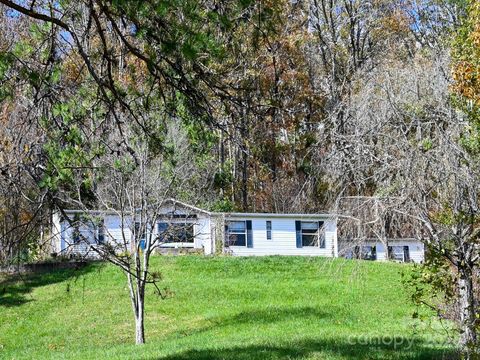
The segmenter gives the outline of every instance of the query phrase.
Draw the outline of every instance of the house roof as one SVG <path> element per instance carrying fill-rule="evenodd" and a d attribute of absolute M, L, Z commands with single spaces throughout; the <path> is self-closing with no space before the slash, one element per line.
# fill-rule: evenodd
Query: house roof
<path fill-rule="evenodd" d="M 210 212 L 205 210 L 194 206 L 177 200 L 172 198 L 171 198 L 164 200 L 164 203 L 169 203 L 175 206 L 178 205 L 182 206 L 181 207 L 189 209 L 193 211 L 204 213 L 209 215 L 213 214 Z"/>
<path fill-rule="evenodd" d="M 211 212 L 175 199 L 173 198 L 168 198 L 163 201 L 163 205 L 172 205 L 175 207 L 191 210 L 192 212 L 201 213 L 211 216 L 224 216 L 228 218 L 284 218 L 309 219 L 316 219 L 337 218 L 338 214 L 328 213 L 277 213 L 252 213 L 230 212 Z M 102 214 L 119 214 L 114 210 L 80 210 L 65 210 L 66 213 L 79 213 Z"/>
<path fill-rule="evenodd" d="M 223 213 L 224 217 L 241 218 L 243 217 L 248 218 L 285 218 L 308 219 L 319 219 L 332 218 L 332 217 L 336 218 L 337 216 L 336 214 L 326 213 L 316 213 L 312 214 L 304 213 L 246 213 L 232 212 L 230 213 Z"/>
<path fill-rule="evenodd" d="M 205 210 L 183 202 L 177 200 L 172 198 L 168 198 L 163 201 L 161 205 L 163 206 L 170 205 L 184 209 L 187 209 L 197 213 L 203 213 L 209 215 L 212 213 Z M 64 212 L 73 214 L 76 213 L 100 214 L 112 214 L 117 215 L 119 211 L 113 209 L 105 210 L 93 210 L 71 209 L 65 209 Z"/>

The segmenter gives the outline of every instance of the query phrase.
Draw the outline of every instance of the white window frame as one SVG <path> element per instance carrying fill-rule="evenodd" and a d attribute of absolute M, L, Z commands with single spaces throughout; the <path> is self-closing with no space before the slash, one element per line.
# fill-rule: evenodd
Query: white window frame
<path fill-rule="evenodd" d="M 325 236 L 323 239 L 323 246 L 321 246 L 321 235 L 324 236 L 324 230 L 324 226 L 320 226 L 320 221 L 302 221 L 304 220 L 300 221 L 300 230 L 302 242 L 302 247 L 313 248 L 326 249 L 326 241 Z M 304 231 L 303 224 L 306 223 L 314 223 L 317 225 L 317 229 L 316 233 L 305 233 L 305 235 L 316 235 L 316 245 L 304 245 L 303 242 Z M 325 224 L 324 221 L 323 224 Z"/>
<path fill-rule="evenodd" d="M 237 235 L 242 235 L 242 233 L 245 237 L 245 245 L 230 245 L 228 246 L 243 247 L 248 247 L 248 242 L 247 235 L 248 237 L 247 222 L 246 220 L 227 220 L 228 232 L 227 237 L 228 235 L 228 240 L 230 243 L 230 234 Z M 232 232 L 230 229 L 230 223 L 232 223 L 233 222 L 243 222 L 244 224 L 245 231 L 243 232 Z"/>
<path fill-rule="evenodd" d="M 405 255 L 405 246 L 407 246 L 409 249 L 410 252 L 410 248 L 408 245 L 392 245 L 388 247 L 392 248 L 391 249 L 391 251 L 389 251 L 389 255 L 390 259 L 395 261 L 406 262 Z M 400 259 L 395 257 L 395 255 L 400 255 L 400 251 L 395 252 L 394 248 L 397 248 L 397 251 L 400 247 L 401 251 L 401 261 Z"/>

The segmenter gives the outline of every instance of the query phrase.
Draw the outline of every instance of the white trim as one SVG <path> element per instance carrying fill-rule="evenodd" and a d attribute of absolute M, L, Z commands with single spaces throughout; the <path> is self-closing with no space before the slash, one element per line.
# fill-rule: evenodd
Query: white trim
<path fill-rule="evenodd" d="M 307 221 L 310 219 L 318 219 L 322 220 L 324 219 L 328 220 L 335 216 L 335 218 L 339 215 L 333 214 L 325 214 L 327 213 L 319 214 L 296 214 L 274 213 L 225 213 L 226 220 L 238 218 L 290 218 L 302 221 Z M 222 214 L 220 213 L 211 213 L 214 214 Z"/>
<path fill-rule="evenodd" d="M 239 235 L 241 234 L 245 235 L 245 245 L 228 245 L 228 247 L 239 247 L 243 248 L 244 247 L 248 247 L 248 237 L 247 220 L 226 220 L 224 224 L 228 226 L 229 221 L 230 222 L 243 222 L 245 227 L 245 232 L 241 233 L 242 232 L 235 232 L 231 234 L 237 235 Z M 227 234 L 228 242 L 230 242 L 230 238 L 229 237 L 231 233 L 230 231 L 230 230 L 229 226 L 228 229 Z"/>
<path fill-rule="evenodd" d="M 300 232 L 302 239 L 302 248 L 313 248 L 326 249 L 325 231 L 323 230 L 324 235 L 323 240 L 324 245 L 323 247 L 321 246 L 320 237 L 323 227 L 324 223 L 321 227 L 318 221 L 307 221 L 299 220 L 300 222 Z M 317 230 L 316 234 L 317 238 L 317 246 L 304 246 L 303 243 L 303 234 L 304 236 L 302 224 L 304 223 L 316 223 L 317 225 Z M 309 234 L 312 235 L 316 235 L 314 234 Z M 308 235 L 308 233 L 305 234 Z"/>

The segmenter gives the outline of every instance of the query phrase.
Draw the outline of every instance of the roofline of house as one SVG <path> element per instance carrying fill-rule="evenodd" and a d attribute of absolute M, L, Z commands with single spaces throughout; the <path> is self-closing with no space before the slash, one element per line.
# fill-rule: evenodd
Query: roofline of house
<path fill-rule="evenodd" d="M 231 212 L 211 212 L 172 198 L 164 199 L 164 204 L 180 205 L 181 207 L 189 209 L 193 211 L 211 216 L 223 216 L 227 218 L 286 218 L 309 219 L 325 219 L 338 218 L 339 214 L 329 213 L 288 213 L 253 213 Z M 63 210 L 67 213 L 86 213 L 95 215 L 96 214 L 109 214 L 118 215 L 119 212 L 114 210 L 89 210 L 71 209 L 69 210 Z"/>
<path fill-rule="evenodd" d="M 355 244 L 362 244 L 366 242 L 374 242 L 381 243 L 383 242 L 379 239 L 374 238 L 356 239 L 342 239 L 339 235 L 338 238 L 338 242 L 348 243 Z M 413 241 L 417 242 L 418 241 L 423 242 L 423 240 L 418 238 L 410 237 L 406 237 L 404 238 L 387 238 L 387 242 L 409 242 Z"/>
<path fill-rule="evenodd" d="M 164 200 L 162 205 L 172 204 L 174 205 L 180 205 L 180 206 L 191 210 L 197 212 L 203 213 L 211 216 L 212 213 L 203 209 L 194 206 L 177 200 L 172 198 L 169 198 Z M 101 214 L 118 215 L 120 211 L 114 210 L 102 210 L 94 209 L 90 210 L 90 209 L 86 210 L 78 209 L 64 209 L 65 213 L 71 213 L 76 214 L 74 213 Z"/>
<path fill-rule="evenodd" d="M 225 217 L 236 218 L 286 218 L 309 219 L 324 219 L 337 218 L 338 216 L 337 214 L 323 213 L 316 213 L 312 214 L 302 213 L 246 213 L 232 212 L 230 213 L 222 213 Z"/>
<path fill-rule="evenodd" d="M 167 199 L 163 202 L 167 203 L 169 202 L 174 204 L 174 205 L 178 204 L 182 206 L 198 212 L 204 213 L 211 216 L 212 212 L 208 211 L 192 205 L 179 201 L 173 198 L 168 198 L 170 199 Z"/>

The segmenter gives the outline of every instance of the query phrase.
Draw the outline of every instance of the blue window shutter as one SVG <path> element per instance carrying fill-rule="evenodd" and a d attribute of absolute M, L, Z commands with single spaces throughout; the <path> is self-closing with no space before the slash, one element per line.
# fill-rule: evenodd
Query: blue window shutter
<path fill-rule="evenodd" d="M 324 248 L 326 247 L 325 240 L 325 233 L 324 233 L 322 228 L 324 224 L 324 222 L 323 221 L 319 221 L 318 225 L 319 239 L 319 246 L 320 248 Z"/>
<path fill-rule="evenodd" d="M 246 222 L 247 236 L 247 247 L 249 248 L 253 248 L 253 244 L 252 227 L 252 222 L 251 220 L 247 220 Z"/>
<path fill-rule="evenodd" d="M 301 225 L 301 221 L 295 221 L 296 235 L 296 247 L 298 248 L 302 248 L 302 242 Z"/>

